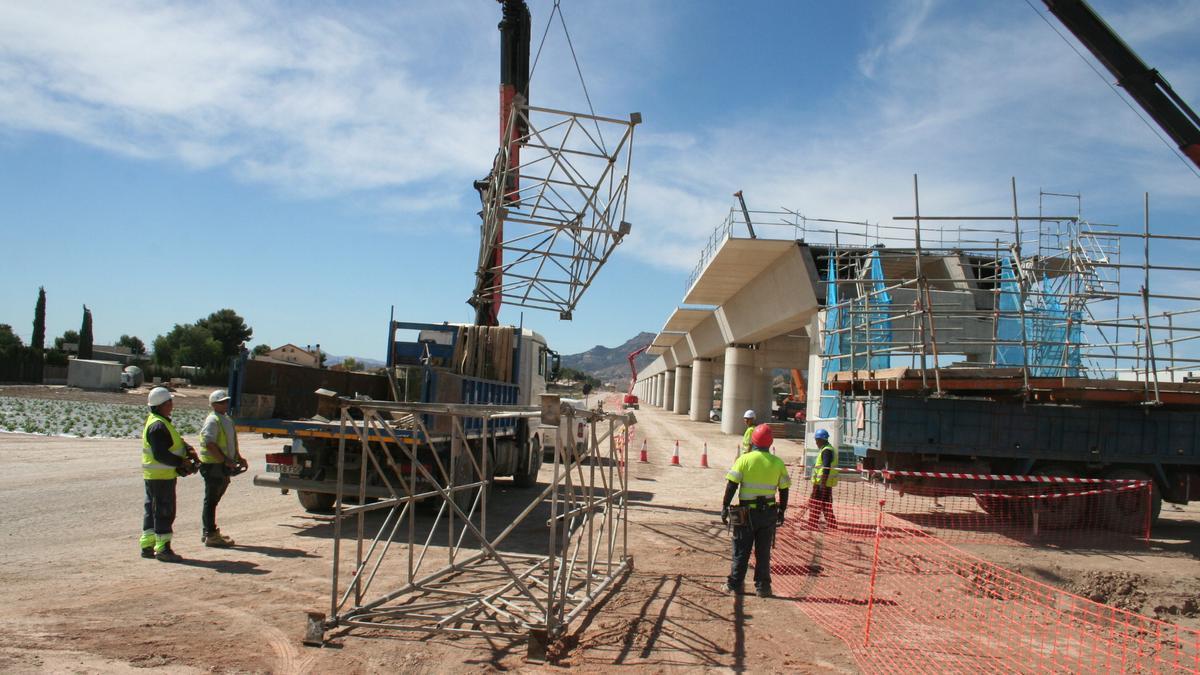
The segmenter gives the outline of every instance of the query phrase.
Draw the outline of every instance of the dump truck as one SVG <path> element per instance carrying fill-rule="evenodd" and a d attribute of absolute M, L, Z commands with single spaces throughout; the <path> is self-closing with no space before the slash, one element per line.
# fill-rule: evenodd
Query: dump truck
<path fill-rule="evenodd" d="M 338 489 L 338 444 L 346 442 L 344 474 L 355 485 L 344 484 L 345 491 L 356 490 L 363 455 L 357 428 L 340 424 L 340 398 L 405 402 L 521 406 L 536 405 L 558 368 L 558 356 L 541 335 L 527 328 L 391 321 L 385 374 L 352 373 L 243 358 L 234 366 L 230 384 L 232 408 L 238 430 L 286 440 L 279 452 L 267 454 L 265 473 L 254 476 L 254 485 L 295 492 L 303 508 L 317 513 L 332 508 Z M 514 419 L 498 422 L 488 430 L 488 463 L 493 477 L 511 477 L 517 487 L 533 486 L 542 462 L 542 446 L 555 430 L 535 420 Z M 420 442 L 420 461 L 431 469 L 437 464 L 429 449 L 449 461 L 450 432 L 434 425 L 427 436 L 407 429 L 396 432 Z M 370 467 L 368 498 L 390 495 L 382 478 Z M 483 428 L 466 429 L 471 451 L 479 460 L 483 452 Z M 393 458 L 402 464 L 398 447 Z M 372 436 L 372 441 L 387 440 L 382 436 Z"/>

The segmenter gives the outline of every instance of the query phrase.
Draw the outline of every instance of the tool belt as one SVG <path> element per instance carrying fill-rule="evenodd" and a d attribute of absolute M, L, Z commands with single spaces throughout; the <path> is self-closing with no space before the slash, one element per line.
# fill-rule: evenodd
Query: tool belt
<path fill-rule="evenodd" d="M 749 507 L 744 505 L 732 506 L 729 511 L 730 517 L 730 525 L 734 527 L 741 527 L 750 525 L 750 518 Z"/>
<path fill-rule="evenodd" d="M 776 505 L 776 500 L 773 498 L 764 497 L 760 496 L 751 501 L 743 501 L 738 506 L 753 509 L 761 509 L 774 508 Z"/>

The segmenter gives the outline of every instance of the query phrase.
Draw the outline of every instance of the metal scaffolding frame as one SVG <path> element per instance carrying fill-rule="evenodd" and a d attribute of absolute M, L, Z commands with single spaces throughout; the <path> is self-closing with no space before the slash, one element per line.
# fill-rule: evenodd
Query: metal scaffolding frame
<path fill-rule="evenodd" d="M 332 522 L 334 534 L 329 613 L 310 613 L 305 643 L 321 644 L 327 631 L 342 626 L 433 634 L 471 635 L 514 640 L 528 639 L 530 658 L 543 658 L 547 644 L 562 634 L 569 624 L 600 599 L 634 564 L 628 549 L 627 514 L 628 469 L 623 457 L 634 415 L 584 411 L 560 402 L 557 396 L 543 396 L 542 407 L 378 402 L 342 399 L 338 456 L 338 490 Z M 514 518 L 495 534 L 489 531 L 490 456 L 498 424 L 538 419 L 557 428 L 551 482 Z M 537 527 L 536 518 L 546 518 L 546 553 L 517 552 L 502 546 L 519 527 Z M 347 436 L 363 448 L 356 491 L 346 471 Z M 389 496 L 368 503 L 369 471 L 382 480 Z M 368 530 L 367 514 L 381 510 L 385 516 L 374 533 Z M 417 503 L 428 504 L 437 514 L 418 523 Z M 575 445 L 576 425 L 586 425 L 586 442 Z"/>
<path fill-rule="evenodd" d="M 559 312 L 561 318 L 570 319 L 578 301 L 631 227 L 625 217 L 634 127 L 642 121 L 639 113 L 632 113 L 627 120 L 535 107 L 518 100 L 514 105 L 488 180 L 479 184 L 482 207 L 482 243 L 478 268 L 480 277 L 470 303 L 477 306 L 498 294 L 504 304 Z M 496 248 L 503 251 L 500 261 L 495 256 Z"/>
<path fill-rule="evenodd" d="M 1200 236 L 1151 233 L 1149 197 L 1145 196 L 1141 232 L 1084 220 L 1080 195 L 1039 191 L 1037 214 L 1021 214 L 1015 178 L 1010 183 L 1011 213 L 992 215 L 929 215 L 923 212 L 918 177 L 913 177 L 913 215 L 896 216 L 890 224 L 808 217 L 794 210 L 731 212 L 708 240 L 689 287 L 725 239 L 752 228 L 760 238 L 795 239 L 811 247 L 824 292 L 821 357 L 823 373 L 842 372 L 850 381 L 871 379 L 884 368 L 906 367 L 919 374 L 922 389 L 943 394 L 943 377 L 985 373 L 1018 379 L 1020 388 L 1029 389 L 1031 380 L 1084 378 L 1141 383 L 1142 403 L 1161 404 L 1160 383 L 1181 383 L 1191 370 L 1200 370 L 1200 296 L 1170 288 L 1195 289 L 1200 267 L 1153 261 L 1150 244 L 1200 248 Z M 1074 215 L 1057 215 L 1046 209 L 1065 200 L 1074 201 Z"/>

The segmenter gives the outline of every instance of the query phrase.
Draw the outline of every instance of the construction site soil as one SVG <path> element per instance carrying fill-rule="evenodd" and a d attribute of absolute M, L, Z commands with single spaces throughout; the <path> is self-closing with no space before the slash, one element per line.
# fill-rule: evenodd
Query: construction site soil
<path fill-rule="evenodd" d="M 648 671 L 746 670 L 756 672 L 858 672 L 844 644 L 810 621 L 798 607 L 804 598 L 731 596 L 720 591 L 729 565 L 729 539 L 718 515 L 724 468 L 733 461 L 737 440 L 721 434 L 717 426 L 652 409 L 638 411 L 637 439 L 646 439 L 650 462 L 630 464 L 630 547 L 636 566 L 604 601 L 570 627 L 544 665 L 526 662 L 524 644 L 365 630 L 333 631 L 325 648 L 303 647 L 304 611 L 327 608 L 332 538 L 328 523 L 301 510 L 294 496 L 252 486 L 249 474 L 234 479 L 218 514 L 222 530 L 238 541 L 234 549 L 204 549 L 199 542 L 202 484 L 197 476 L 180 480 L 175 550 L 185 557 L 178 565 L 139 558 L 137 547 L 143 496 L 136 441 L 0 434 L 0 543 L 0 603 L 9 609 L 0 620 L 0 671 L 143 672 L 147 667 L 166 672 L 467 672 L 496 670 L 549 671 L 571 668 L 595 672 L 625 665 Z M 1116 550 L 1069 550 L 1015 546 L 971 546 L 970 551 L 1038 579 L 1091 598 L 1200 628 L 1200 508 L 1168 508 L 1151 544 Z M 65 388 L 1 388 L 0 395 L 134 403 L 131 394 L 91 394 Z M 533 494 L 498 480 L 492 501 L 500 516 L 517 513 Z M 254 473 L 262 470 L 264 453 L 278 450 L 282 441 L 243 434 L 239 439 Z M 544 550 L 547 530 L 532 522 L 504 544 L 524 550 Z M 789 464 L 800 461 L 801 444 L 784 440 L 775 449 Z M 683 467 L 668 464 L 676 439 L 680 444 Z M 697 466 L 706 442 L 711 470 Z M 181 400 L 204 405 L 200 390 Z"/>

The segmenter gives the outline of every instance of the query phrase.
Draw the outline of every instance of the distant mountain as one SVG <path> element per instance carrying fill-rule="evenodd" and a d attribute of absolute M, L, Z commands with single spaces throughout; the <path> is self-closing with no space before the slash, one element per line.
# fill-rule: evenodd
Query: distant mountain
<path fill-rule="evenodd" d="M 657 334 L 650 332 L 642 332 L 619 346 L 610 348 L 598 345 L 582 353 L 561 356 L 562 366 L 576 369 L 591 374 L 606 383 L 616 383 L 621 386 L 628 383 L 630 372 L 627 358 L 629 353 L 650 343 Z M 656 358 L 642 353 L 635 361 L 638 371 L 647 366 Z"/>
<path fill-rule="evenodd" d="M 326 355 L 326 366 L 329 367 L 339 364 L 348 358 L 353 358 L 366 370 L 372 370 L 385 367 L 387 363 L 378 360 L 354 356 L 330 355 Z"/>

